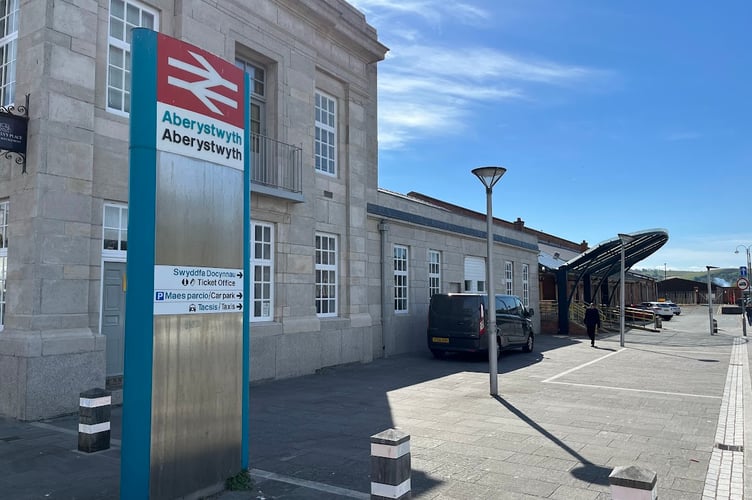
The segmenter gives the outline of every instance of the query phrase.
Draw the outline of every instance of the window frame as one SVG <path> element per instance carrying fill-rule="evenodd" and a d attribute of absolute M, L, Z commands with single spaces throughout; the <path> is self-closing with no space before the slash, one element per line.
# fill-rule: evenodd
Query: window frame
<path fill-rule="evenodd" d="M 395 314 L 405 314 L 409 313 L 409 248 L 404 245 L 399 245 L 395 244 L 393 247 L 393 305 Z"/>
<path fill-rule="evenodd" d="M 314 262 L 314 270 L 315 274 L 314 279 L 315 297 L 314 297 L 316 313 L 317 317 L 337 317 L 339 313 L 338 302 L 338 286 L 339 270 L 338 266 L 339 254 L 338 235 L 321 232 L 316 232 L 314 248 L 315 253 Z M 332 274 L 335 280 L 323 282 L 319 276 L 325 274 L 331 278 Z M 326 312 L 321 312 L 324 304 L 332 305 L 333 309 L 329 308 Z M 319 293 L 325 289 L 329 290 L 330 295 L 325 297 Z M 319 244 L 328 241 L 330 245 L 325 249 Z M 328 255 L 327 263 L 324 263 L 322 257 Z M 334 248 L 330 247 L 333 243 Z"/>
<path fill-rule="evenodd" d="M 530 289 L 530 268 L 529 264 L 525 263 L 522 266 L 522 300 L 523 304 L 526 308 L 529 307 Z"/>
<path fill-rule="evenodd" d="M 131 71 L 131 45 L 128 41 L 129 37 L 128 30 L 134 27 L 146 27 L 151 29 L 158 30 L 159 24 L 159 12 L 145 4 L 136 0 L 109 0 L 107 15 L 107 53 L 105 87 L 105 111 L 124 117 L 130 117 L 130 96 L 132 89 L 127 88 L 129 80 L 127 73 Z M 111 53 L 113 48 L 123 52 L 123 66 L 119 68 L 111 65 Z M 139 22 L 137 26 L 128 23 L 128 6 L 132 6 L 139 10 Z M 123 22 L 123 39 L 112 36 L 112 28 L 114 23 L 113 19 Z M 118 108 L 110 105 L 111 90 L 122 92 L 121 108 Z M 111 79 L 111 71 L 123 71 L 122 88 L 113 85 Z M 113 16 L 113 2 L 119 2 L 123 4 L 124 14 L 124 20 Z M 153 19 L 153 26 L 144 25 L 144 13 L 151 15 Z"/>
<path fill-rule="evenodd" d="M 332 176 L 337 176 L 338 164 L 337 158 L 338 152 L 338 135 L 337 131 L 338 109 L 336 98 L 324 92 L 317 89 L 314 94 L 314 170 L 319 173 Z M 328 113 L 332 115 L 331 120 L 333 124 L 326 123 L 320 119 L 321 113 Z M 333 106 L 333 110 L 325 109 L 320 105 L 325 100 Z M 331 143 L 323 141 L 322 138 L 324 133 L 331 134 Z M 333 149 L 330 154 L 324 155 L 321 152 L 324 147 Z M 325 167 L 319 161 L 328 163 Z"/>
<path fill-rule="evenodd" d="M 274 320 L 274 295 L 275 289 L 274 285 L 275 267 L 275 226 L 270 223 L 258 221 L 251 221 L 250 262 L 251 280 L 249 304 L 250 302 L 250 309 L 249 316 L 251 322 L 266 322 Z M 257 256 L 257 243 L 263 247 L 269 247 L 269 258 L 262 257 Z M 264 233 L 268 230 L 269 239 L 258 242 L 256 238 L 257 228 L 261 228 Z M 268 296 L 257 297 L 257 285 L 260 286 L 263 294 L 265 285 L 268 285 Z M 262 269 L 262 280 L 257 281 L 256 276 L 257 267 Z M 268 273 L 269 277 L 268 281 L 263 279 L 263 269 L 268 268 Z M 259 314 L 256 314 L 256 305 L 259 304 Z M 263 314 L 266 302 L 267 314 Z"/>
<path fill-rule="evenodd" d="M 102 212 L 102 257 L 107 260 L 123 260 L 127 257 L 128 225 L 128 205 L 123 203 L 111 202 L 104 202 Z M 107 243 L 106 232 L 109 230 L 116 230 L 118 233 L 116 248 L 106 248 L 106 241 Z M 118 210 L 118 226 L 107 226 L 107 214 L 108 208 Z M 122 248 L 123 241 L 126 243 L 125 248 Z M 125 233 L 125 239 L 123 239 L 123 233 Z"/>
<path fill-rule="evenodd" d="M 433 249 L 428 249 L 428 295 L 429 299 L 434 295 L 441 292 L 441 252 Z"/>
<path fill-rule="evenodd" d="M 18 32 L 20 8 L 20 0 L 8 0 L 6 3 L 6 11 L 0 14 L 0 19 L 4 19 L 5 32 L 0 33 L 0 49 L 3 53 L 3 57 L 0 61 L 0 75 L 9 75 L 9 81 L 0 78 L 0 106 L 8 107 L 15 103 L 17 57 L 18 49 Z"/>
<path fill-rule="evenodd" d="M 513 273 L 514 271 L 513 262 L 509 261 L 505 261 L 505 293 L 508 295 L 514 295 L 514 283 L 513 278 L 514 274 Z"/>

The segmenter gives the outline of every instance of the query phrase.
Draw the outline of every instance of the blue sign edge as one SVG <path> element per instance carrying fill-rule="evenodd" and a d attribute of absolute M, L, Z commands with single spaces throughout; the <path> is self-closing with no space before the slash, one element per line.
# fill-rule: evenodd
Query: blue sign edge
<path fill-rule="evenodd" d="M 241 468 L 246 471 L 249 466 L 249 437 L 250 359 L 250 280 L 251 271 L 250 260 L 251 210 L 250 206 L 251 188 L 250 106 L 250 75 L 245 71 L 244 76 L 245 81 L 244 102 L 244 177 L 243 210 L 244 215 L 243 228 L 243 286 L 244 290 L 243 307 L 242 387 L 241 430 Z"/>
<path fill-rule="evenodd" d="M 153 309 L 156 215 L 156 120 L 157 86 L 157 32 L 143 28 L 135 28 L 132 33 L 131 56 L 132 61 L 129 163 L 129 200 L 127 277 L 125 337 L 124 369 L 123 410 L 121 456 L 120 498 L 125 500 L 150 498 L 151 421 L 153 365 Z"/>

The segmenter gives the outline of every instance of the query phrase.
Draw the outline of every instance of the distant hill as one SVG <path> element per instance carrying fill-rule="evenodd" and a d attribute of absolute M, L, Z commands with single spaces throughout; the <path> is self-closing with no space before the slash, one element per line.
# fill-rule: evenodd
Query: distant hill
<path fill-rule="evenodd" d="M 706 283 L 707 281 L 707 271 L 684 271 L 670 270 L 664 273 L 664 269 L 642 269 L 632 268 L 631 271 L 652 277 L 660 281 L 664 279 L 664 276 L 669 278 L 674 277 Z M 723 286 L 732 286 L 739 277 L 739 268 L 721 268 L 711 270 L 711 278 L 714 282 Z"/>

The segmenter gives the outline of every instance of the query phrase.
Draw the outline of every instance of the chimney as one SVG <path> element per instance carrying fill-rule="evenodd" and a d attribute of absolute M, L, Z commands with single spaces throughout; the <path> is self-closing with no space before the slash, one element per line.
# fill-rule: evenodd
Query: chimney
<path fill-rule="evenodd" d="M 513 225 L 515 229 L 519 231 L 523 231 L 524 227 L 524 221 L 520 218 L 518 217 L 516 221 L 513 222 Z"/>
<path fill-rule="evenodd" d="M 580 251 L 581 253 L 587 251 L 589 247 L 587 241 L 585 240 L 583 240 L 580 245 Z"/>

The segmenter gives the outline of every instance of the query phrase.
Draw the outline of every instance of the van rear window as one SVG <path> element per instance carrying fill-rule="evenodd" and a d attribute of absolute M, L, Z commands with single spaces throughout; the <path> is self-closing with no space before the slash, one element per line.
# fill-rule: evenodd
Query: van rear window
<path fill-rule="evenodd" d="M 455 296 L 451 297 L 447 296 L 439 296 L 435 295 L 432 299 L 431 306 L 434 311 L 441 314 L 461 315 L 468 314 L 474 314 L 477 310 L 479 306 L 479 298 L 470 296 L 469 297 Z"/>

